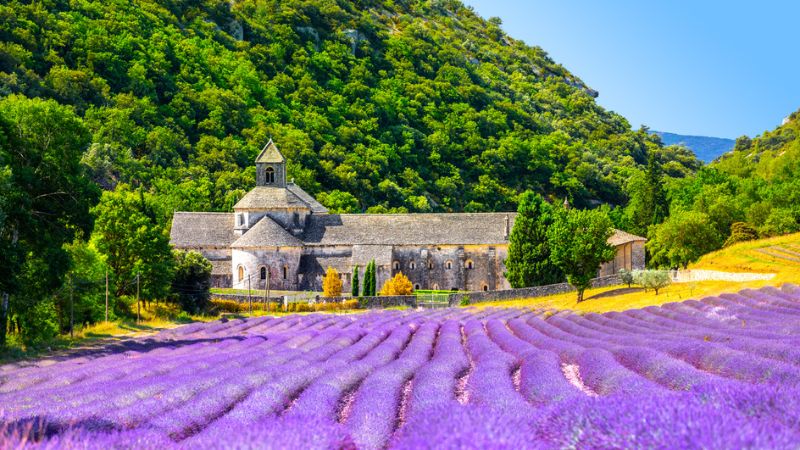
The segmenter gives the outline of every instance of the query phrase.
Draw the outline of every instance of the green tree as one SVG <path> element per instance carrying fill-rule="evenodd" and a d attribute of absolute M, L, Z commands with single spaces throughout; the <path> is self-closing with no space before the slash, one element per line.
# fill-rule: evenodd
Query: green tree
<path fill-rule="evenodd" d="M 578 302 L 582 302 L 585 289 L 589 287 L 592 279 L 597 276 L 600 265 L 614 258 L 616 251 L 607 241 L 613 233 L 612 223 L 605 209 L 589 210 L 569 209 L 556 214 L 555 221 L 547 232 L 550 248 L 552 262 L 566 275 L 567 281 L 578 290 Z"/>
<path fill-rule="evenodd" d="M 670 285 L 672 280 L 668 271 L 664 270 L 637 270 L 632 273 L 632 276 L 635 283 L 643 287 L 645 290 L 649 289 L 653 289 L 656 295 L 658 295 L 659 290 Z"/>
<path fill-rule="evenodd" d="M 0 224 L 0 319 L 0 346 L 5 343 L 9 312 L 13 308 L 19 315 L 34 310 L 38 315 L 54 311 L 54 307 L 37 307 L 37 302 L 52 298 L 50 294 L 62 285 L 64 276 L 70 267 L 70 259 L 64 245 L 73 241 L 76 237 L 88 235 L 92 225 L 89 209 L 97 200 L 98 190 L 90 181 L 80 161 L 82 152 L 88 147 L 90 138 L 83 123 L 71 107 L 60 105 L 53 100 L 29 99 L 16 94 L 0 99 Z M 28 283 L 19 282 L 23 276 L 29 279 Z M 37 326 L 35 321 L 28 326 Z"/>
<path fill-rule="evenodd" d="M 185 251 L 174 250 L 175 266 L 174 277 L 171 284 L 171 290 L 176 296 L 182 310 L 190 313 L 197 314 L 206 309 L 210 296 L 210 292 L 212 265 L 203 255 L 195 251 Z"/>
<path fill-rule="evenodd" d="M 371 260 L 367 265 L 365 271 L 363 286 L 363 296 L 375 296 L 377 292 L 377 288 L 376 269 L 375 261 Z"/>
<path fill-rule="evenodd" d="M 651 256 L 650 263 L 653 267 L 666 268 L 686 267 L 689 263 L 695 261 L 708 252 L 718 249 L 722 243 L 722 238 L 713 225 L 706 214 L 700 212 L 679 210 L 671 215 L 665 222 L 654 227 L 650 234 L 651 237 L 646 246 Z"/>
<path fill-rule="evenodd" d="M 105 191 L 100 202 L 93 210 L 96 220 L 93 236 L 93 243 L 105 257 L 115 281 L 115 296 L 136 295 L 138 274 L 140 286 L 140 298 L 147 301 L 167 297 L 173 277 L 175 262 L 164 226 L 158 223 L 153 215 L 153 209 L 145 196 L 118 187 L 115 192 Z"/>
<path fill-rule="evenodd" d="M 758 239 L 758 231 L 747 223 L 741 222 L 736 222 L 731 225 L 731 234 L 722 246 L 727 247 L 736 243 Z"/>
<path fill-rule="evenodd" d="M 664 186 L 664 179 L 661 165 L 654 152 L 648 157 L 648 162 L 645 179 L 643 206 L 638 217 L 638 225 L 646 229 L 649 225 L 655 225 L 661 223 L 669 215 L 669 204 L 667 200 L 667 195 Z"/>
<path fill-rule="evenodd" d="M 69 253 L 71 264 L 70 270 L 67 274 L 68 284 L 57 297 L 56 307 L 59 313 L 62 333 L 68 331 L 70 308 L 74 309 L 74 322 L 79 325 L 99 322 L 105 320 L 105 276 L 108 268 L 99 252 L 91 243 L 83 241 L 77 241 L 64 247 Z M 110 306 L 109 313 L 113 312 Z M 109 287 L 113 290 L 113 286 Z"/>
<path fill-rule="evenodd" d="M 517 288 L 551 284 L 563 281 L 564 273 L 550 260 L 550 250 L 547 235 L 547 230 L 552 224 L 554 220 L 553 208 L 541 196 L 530 191 L 526 191 L 521 197 L 513 227 L 510 234 L 509 241 L 508 255 L 505 264 L 507 270 L 505 276 L 513 288 Z"/>
<path fill-rule="evenodd" d="M 360 286 L 359 285 L 359 266 L 355 265 L 353 269 L 353 273 L 351 283 L 351 293 L 353 298 L 359 297 L 359 290 Z"/>

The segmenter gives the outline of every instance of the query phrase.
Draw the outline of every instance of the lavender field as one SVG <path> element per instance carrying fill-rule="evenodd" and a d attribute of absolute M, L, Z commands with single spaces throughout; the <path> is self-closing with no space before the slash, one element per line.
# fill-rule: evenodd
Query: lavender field
<path fill-rule="evenodd" d="M 158 334 L 155 338 L 117 345 L 95 353 L 47 364 L 0 367 L 1 448 L 401 448 L 798 448 L 800 433 L 800 288 L 789 285 L 623 312 L 581 315 L 565 312 L 516 309 L 388 311 L 351 315 L 308 315 L 193 324 Z"/>

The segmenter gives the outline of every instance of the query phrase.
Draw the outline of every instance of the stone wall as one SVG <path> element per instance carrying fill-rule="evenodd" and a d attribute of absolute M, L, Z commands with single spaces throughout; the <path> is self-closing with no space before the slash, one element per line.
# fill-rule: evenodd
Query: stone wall
<path fill-rule="evenodd" d="M 248 303 L 248 296 L 245 294 L 218 294 L 212 293 L 209 298 L 213 299 L 229 300 L 244 303 Z M 254 291 L 251 297 L 253 303 L 258 303 L 264 301 L 263 291 Z M 282 297 L 270 296 L 268 299 L 270 303 L 274 303 L 278 302 L 282 303 Z"/>
<path fill-rule="evenodd" d="M 360 307 L 371 309 L 376 309 L 402 306 L 417 307 L 417 297 L 413 295 L 409 296 L 386 296 L 364 297 L 358 298 Z M 211 294 L 212 299 L 232 300 L 242 303 L 247 303 L 249 297 L 245 294 Z M 328 303 L 355 300 L 351 297 L 334 297 L 326 298 L 320 296 L 318 302 L 324 302 Z M 252 296 L 252 303 L 263 302 L 263 292 L 260 293 L 254 292 Z M 283 297 L 272 297 L 268 298 L 270 303 L 283 303 Z"/>
<path fill-rule="evenodd" d="M 517 300 L 547 296 L 571 292 L 575 290 L 570 284 L 565 283 L 525 288 L 483 292 L 456 293 L 449 296 L 449 306 L 458 306 L 466 298 L 469 304 Z M 621 279 L 616 275 L 592 279 L 592 288 L 611 286 L 621 284 Z"/>

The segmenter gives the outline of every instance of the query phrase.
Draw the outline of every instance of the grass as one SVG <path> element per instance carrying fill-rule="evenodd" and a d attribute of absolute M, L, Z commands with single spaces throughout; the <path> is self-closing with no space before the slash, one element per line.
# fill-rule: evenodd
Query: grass
<path fill-rule="evenodd" d="M 800 283 L 800 261 L 794 261 L 790 255 L 786 254 L 785 257 L 775 256 L 783 249 L 800 253 L 800 232 L 788 235 L 745 242 L 707 254 L 694 264 L 690 265 L 689 269 L 701 269 L 738 272 L 776 273 L 775 279 L 770 280 L 770 284 L 777 285 L 787 282 Z"/>
<path fill-rule="evenodd" d="M 59 335 L 48 341 L 35 346 L 29 346 L 20 341 L 17 336 L 10 334 L 7 347 L 0 349 L 0 364 L 26 359 L 37 358 L 58 351 L 66 351 L 100 345 L 119 339 L 145 336 L 165 329 L 174 328 L 187 322 L 177 320 L 178 310 L 176 305 L 160 303 L 157 307 L 154 303 L 148 308 L 143 307 L 141 311 L 141 320 L 137 323 L 135 318 L 122 318 L 107 322 L 100 322 L 76 329 L 72 337 L 69 333 Z M 211 321 L 219 319 L 219 316 L 191 315 L 191 321 Z"/>
<path fill-rule="evenodd" d="M 770 273 L 776 274 L 774 279 L 742 282 L 718 281 L 708 281 L 685 283 L 676 283 L 660 290 L 658 296 L 651 290 L 646 292 L 642 289 L 636 287 L 616 286 L 586 290 L 584 302 L 577 303 L 575 292 L 544 297 L 501 302 L 488 302 L 471 306 L 476 308 L 497 307 L 525 307 L 601 313 L 611 311 L 620 311 L 658 305 L 666 303 L 717 295 L 728 292 L 734 292 L 748 288 L 758 288 L 766 286 L 779 286 L 785 283 L 800 283 L 800 261 L 794 261 L 795 255 L 786 251 L 800 253 L 800 232 L 790 235 L 744 242 L 707 254 L 688 268 L 729 272 Z"/>

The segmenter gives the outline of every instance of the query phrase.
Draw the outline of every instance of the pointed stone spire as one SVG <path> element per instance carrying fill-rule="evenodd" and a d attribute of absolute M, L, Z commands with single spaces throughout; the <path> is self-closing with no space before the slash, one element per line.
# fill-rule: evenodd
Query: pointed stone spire
<path fill-rule="evenodd" d="M 570 204 L 567 197 L 565 197 L 563 204 L 563 208 L 567 210 L 570 209 Z"/>
<path fill-rule="evenodd" d="M 286 160 L 271 138 L 269 142 L 265 145 L 255 160 L 256 164 L 257 186 L 273 186 L 286 188 L 286 167 L 285 169 Z"/>

